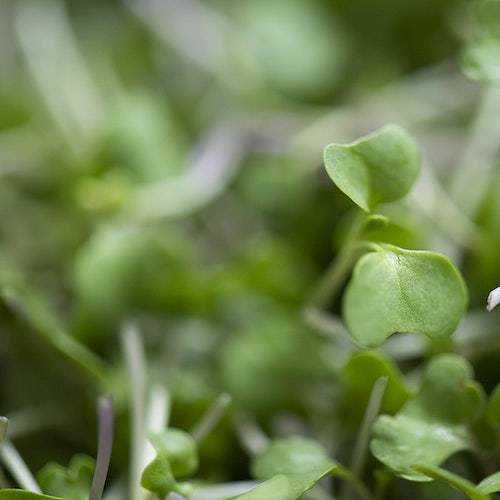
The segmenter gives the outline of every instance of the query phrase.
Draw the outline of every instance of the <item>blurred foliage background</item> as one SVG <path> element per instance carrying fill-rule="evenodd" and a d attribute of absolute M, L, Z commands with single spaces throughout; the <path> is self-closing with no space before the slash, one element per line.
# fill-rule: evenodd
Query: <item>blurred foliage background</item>
<path fill-rule="evenodd" d="M 122 360 L 119 331 L 125 322 L 135 321 L 144 337 L 150 378 L 171 390 L 173 424 L 187 429 L 222 390 L 234 397 L 230 413 L 202 447 L 201 477 L 214 482 L 248 478 L 247 459 L 239 430 L 246 418 L 259 423 L 271 435 L 307 429 L 346 457 L 363 410 L 348 406 L 350 386 L 342 374 L 343 365 L 355 348 L 323 318 L 304 318 L 304 308 L 314 286 L 336 252 L 352 220 L 352 206 L 322 171 L 322 149 L 330 142 L 349 141 L 391 121 L 409 129 L 423 149 L 424 169 L 410 199 L 387 208 L 395 224 L 374 231 L 373 237 L 409 248 L 427 248 L 447 253 L 463 270 L 470 292 L 470 311 L 452 345 L 437 345 L 406 337 L 394 337 L 384 348 L 412 378 L 420 362 L 435 352 L 454 350 L 468 356 L 485 388 L 492 389 L 500 376 L 499 320 L 482 312 L 486 293 L 500 283 L 500 172 L 498 162 L 500 91 L 489 85 L 469 82 L 460 70 L 461 49 L 475 28 L 469 2 L 458 0 L 244 0 L 136 0 L 114 1 L 0 0 L 0 277 L 3 297 L 0 307 L 0 413 L 10 416 L 12 437 L 34 471 L 50 460 L 66 463 L 75 452 L 91 453 L 95 446 L 94 403 L 97 393 L 113 392 L 118 414 L 112 477 L 119 477 L 127 466 L 127 380 Z M 61 353 L 68 337 L 85 344 L 105 367 L 106 376 L 94 375 Z M 432 498 L 424 486 L 414 486 L 414 498 Z M 438 498 L 455 498 L 446 490 Z"/>

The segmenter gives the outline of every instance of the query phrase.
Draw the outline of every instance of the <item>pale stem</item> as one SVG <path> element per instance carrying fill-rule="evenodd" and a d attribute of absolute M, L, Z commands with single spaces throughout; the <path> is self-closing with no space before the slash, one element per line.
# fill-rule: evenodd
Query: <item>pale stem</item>
<path fill-rule="evenodd" d="M 113 443 L 114 425 L 114 416 L 113 403 L 109 397 L 99 398 L 98 405 L 98 420 L 99 426 L 98 447 L 96 464 L 90 493 L 89 500 L 101 500 L 102 498 L 110 463 Z"/>
<path fill-rule="evenodd" d="M 388 381 L 388 377 L 380 377 L 375 382 L 372 389 L 355 445 L 351 461 L 350 468 L 354 477 L 360 479 L 365 464 L 372 426 L 379 413 Z M 349 483 L 344 483 L 345 485 L 340 498 L 347 499 L 352 495 Z"/>
<path fill-rule="evenodd" d="M 226 393 L 221 393 L 197 423 L 193 427 L 191 430 L 191 434 L 197 443 L 202 442 L 205 438 L 216 426 L 224 414 L 231 401 L 231 397 Z"/>
<path fill-rule="evenodd" d="M 0 449 L 0 457 L 6 468 L 11 474 L 17 483 L 22 489 L 36 493 L 41 493 L 41 490 L 37 482 L 19 453 L 13 444 L 9 440 L 5 441 Z"/>
<path fill-rule="evenodd" d="M 129 323 L 124 326 L 121 337 L 123 353 L 128 373 L 130 388 L 129 407 L 131 418 L 131 437 L 130 482 L 130 496 L 131 500 L 139 500 L 141 496 L 140 480 L 144 461 L 145 435 L 145 411 L 144 413 L 146 385 L 146 364 L 143 346 L 138 330 L 134 325 Z"/>

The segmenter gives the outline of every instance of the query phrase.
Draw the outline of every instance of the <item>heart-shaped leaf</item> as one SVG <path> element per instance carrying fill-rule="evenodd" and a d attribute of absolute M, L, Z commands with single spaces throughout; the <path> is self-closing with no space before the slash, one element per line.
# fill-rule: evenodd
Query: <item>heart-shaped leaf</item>
<path fill-rule="evenodd" d="M 256 458 L 252 466 L 253 475 L 258 479 L 267 480 L 279 475 L 285 475 L 288 479 L 291 493 L 293 498 L 298 498 L 304 493 L 313 487 L 321 478 L 339 468 L 338 464 L 331 460 L 322 446 L 314 440 L 301 437 L 294 436 L 274 440 L 268 447 L 263 454 Z"/>
<path fill-rule="evenodd" d="M 271 500 L 269 499 L 278 500 L 298 500 L 299 496 L 293 494 L 288 478 L 284 475 L 277 475 L 261 484 L 249 491 L 232 498 L 231 500 Z"/>
<path fill-rule="evenodd" d="M 395 365 L 382 354 L 378 352 L 365 351 L 353 354 L 343 369 L 342 376 L 343 388 L 340 403 L 340 412 L 347 422 L 357 427 L 362 419 L 372 391 L 374 383 L 381 377 L 387 377 L 387 383 L 382 401 L 381 408 L 382 413 L 394 414 L 402 407 L 409 397 L 410 393 L 401 374 Z"/>
<path fill-rule="evenodd" d="M 447 257 L 436 253 L 425 251 L 411 251 L 388 245 L 379 245 L 379 250 L 365 255 L 356 264 L 351 280 L 344 296 L 343 313 L 349 332 L 357 344 L 366 348 L 379 346 L 391 335 L 398 332 L 420 333 L 434 339 L 444 338 L 452 334 L 464 314 L 467 302 L 467 294 L 464 282 L 459 272 Z"/>
<path fill-rule="evenodd" d="M 408 402 L 395 417 L 384 415 L 378 418 L 373 429 L 374 437 L 371 443 L 371 450 L 376 457 L 402 477 L 415 481 L 428 481 L 429 477 L 416 471 L 413 467 L 418 464 L 439 465 L 454 453 L 470 447 L 470 438 L 466 425 L 477 417 L 483 405 L 484 395 L 480 386 L 471 380 L 472 369 L 466 360 L 456 355 L 447 354 L 439 356 L 431 361 L 425 372 L 420 390 L 417 395 Z"/>
<path fill-rule="evenodd" d="M 88 498 L 92 480 L 95 465 L 95 461 L 90 457 L 83 455 L 77 455 L 71 459 L 67 469 L 58 464 L 52 463 L 47 464 L 39 473 L 37 477 L 39 483 L 43 491 L 48 494 L 65 498 L 65 500 L 85 500 Z"/>
<path fill-rule="evenodd" d="M 372 211 L 378 204 L 395 201 L 403 197 L 409 192 L 419 173 L 420 157 L 417 145 L 405 130 L 395 125 L 389 125 L 350 144 L 331 144 L 326 147 L 324 153 L 324 163 L 329 176 L 338 187 L 343 192 L 365 211 Z"/>
<path fill-rule="evenodd" d="M 17 489 L 2 489 L 0 492 L 0 500 L 66 500 L 59 497 L 55 497 L 41 494 Z"/>

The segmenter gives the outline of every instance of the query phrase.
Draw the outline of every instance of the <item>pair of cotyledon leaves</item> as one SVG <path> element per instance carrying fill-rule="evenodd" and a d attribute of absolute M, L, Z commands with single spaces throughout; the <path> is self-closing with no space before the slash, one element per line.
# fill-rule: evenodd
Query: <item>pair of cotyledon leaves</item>
<path fill-rule="evenodd" d="M 407 250 L 385 244 L 371 246 L 375 251 L 368 253 L 358 261 L 344 296 L 343 313 L 348 329 L 355 342 L 362 347 L 374 347 L 382 344 L 387 337 L 397 332 L 422 333 L 435 340 L 451 335 L 457 326 L 466 308 L 467 294 L 465 285 L 458 271 L 447 257 L 433 252 Z M 417 177 L 420 163 L 418 148 L 406 131 L 399 127 L 390 125 L 347 145 L 333 144 L 326 147 L 324 157 L 327 172 L 336 185 L 364 211 L 371 212 L 381 203 L 396 201 L 407 194 Z"/>
<path fill-rule="evenodd" d="M 478 30 L 475 39 L 469 43 L 464 52 L 463 59 L 463 68 L 466 75 L 475 80 L 491 83 L 500 83 L 500 0 L 483 0 L 476 2 L 474 7 L 478 26 Z"/>

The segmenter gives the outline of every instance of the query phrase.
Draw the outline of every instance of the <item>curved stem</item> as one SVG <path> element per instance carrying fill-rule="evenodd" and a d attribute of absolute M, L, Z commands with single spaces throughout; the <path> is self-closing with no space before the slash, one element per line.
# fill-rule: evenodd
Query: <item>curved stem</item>
<path fill-rule="evenodd" d="M 109 468 L 112 450 L 114 429 L 114 414 L 112 400 L 108 397 L 98 399 L 98 406 L 99 435 L 98 440 L 98 450 L 95 470 L 90 493 L 89 500 L 101 500 Z"/>

